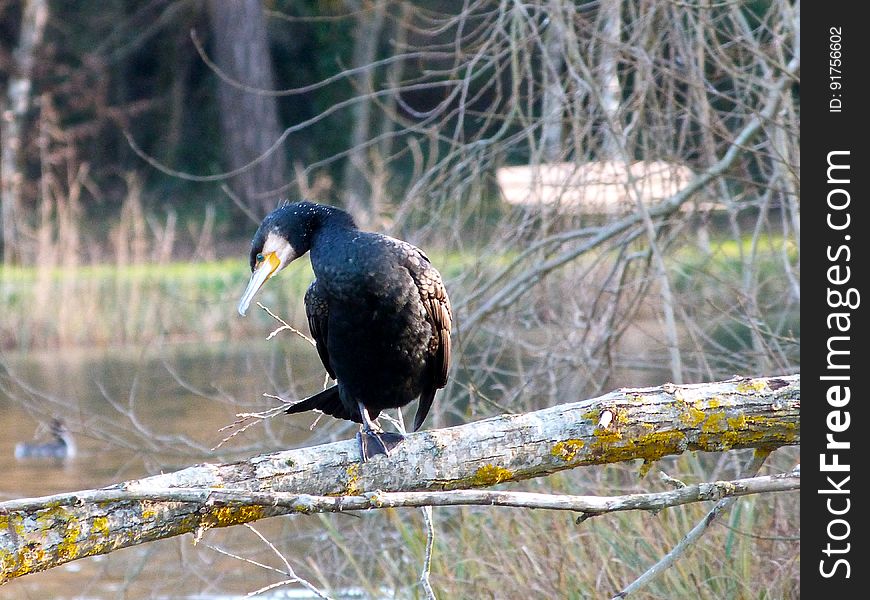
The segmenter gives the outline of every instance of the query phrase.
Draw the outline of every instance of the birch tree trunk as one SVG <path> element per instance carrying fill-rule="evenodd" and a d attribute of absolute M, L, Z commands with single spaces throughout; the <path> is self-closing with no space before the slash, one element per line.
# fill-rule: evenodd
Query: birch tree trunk
<path fill-rule="evenodd" d="M 2 224 L 0 244 L 4 264 L 9 265 L 20 255 L 17 234 L 21 197 L 21 181 L 20 162 L 24 122 L 31 103 L 32 74 L 35 50 L 41 43 L 48 15 L 48 4 L 46 0 L 27 0 L 24 4 L 18 44 L 13 53 L 13 72 L 8 82 L 5 97 L 0 103 L 0 220 Z"/>
<path fill-rule="evenodd" d="M 605 123 L 602 129 L 602 143 L 599 160 L 619 160 L 622 156 L 621 128 L 620 113 L 622 101 L 622 90 L 617 71 L 622 28 L 621 2 L 617 1 L 602 2 L 599 9 L 600 30 L 600 79 L 598 83 L 601 93 L 601 107 L 605 117 Z"/>
<path fill-rule="evenodd" d="M 574 4 L 567 5 L 560 0 L 550 0 L 548 4 L 548 25 L 544 35 L 543 45 L 544 61 L 542 72 L 542 81 L 543 93 L 541 115 L 541 145 L 544 162 L 550 163 L 557 162 L 563 154 L 562 130 L 564 125 L 563 116 L 566 100 L 566 92 L 563 87 L 562 76 L 566 20 L 573 18 Z M 567 19 L 564 13 L 568 13 Z"/>

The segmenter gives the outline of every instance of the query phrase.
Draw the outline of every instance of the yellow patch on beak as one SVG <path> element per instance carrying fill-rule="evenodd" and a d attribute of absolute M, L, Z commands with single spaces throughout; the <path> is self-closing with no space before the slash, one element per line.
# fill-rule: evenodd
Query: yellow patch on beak
<path fill-rule="evenodd" d="M 268 279 L 271 278 L 280 265 L 281 261 L 275 252 L 271 252 L 262 256 L 264 257 L 255 268 L 238 306 L 238 313 L 244 317 L 253 298 L 257 292 Z"/>

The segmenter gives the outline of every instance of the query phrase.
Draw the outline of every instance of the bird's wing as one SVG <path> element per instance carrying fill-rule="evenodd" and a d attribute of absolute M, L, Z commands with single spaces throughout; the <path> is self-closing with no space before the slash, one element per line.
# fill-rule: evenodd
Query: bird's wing
<path fill-rule="evenodd" d="M 445 386 L 447 381 L 451 357 L 451 343 L 450 334 L 452 326 L 452 315 L 450 301 L 440 274 L 424 253 L 412 245 L 408 244 L 413 253 L 412 257 L 417 259 L 409 262 L 409 270 L 418 288 L 427 318 L 433 329 L 433 334 L 430 340 L 429 351 L 431 362 L 431 383 L 427 382 L 421 395 L 413 429 L 417 431 L 425 419 L 431 406 L 436 390 Z"/>
<path fill-rule="evenodd" d="M 328 304 L 326 300 L 319 292 L 315 279 L 306 292 L 304 299 L 305 308 L 311 334 L 315 341 L 318 354 L 327 372 L 332 379 L 337 379 L 331 366 L 327 343 L 328 311 Z"/>

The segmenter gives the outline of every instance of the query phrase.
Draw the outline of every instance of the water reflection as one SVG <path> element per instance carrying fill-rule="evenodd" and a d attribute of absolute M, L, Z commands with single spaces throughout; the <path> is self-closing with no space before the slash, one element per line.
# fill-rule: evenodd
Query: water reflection
<path fill-rule="evenodd" d="M 310 418 L 282 416 L 251 428 L 226 442 L 218 451 L 211 450 L 228 434 L 220 432 L 241 411 L 258 411 L 274 405 L 279 401 L 261 396 L 265 392 L 292 399 L 319 389 L 324 375 L 315 351 L 299 338 L 288 337 L 268 342 L 262 339 L 236 344 L 170 344 L 142 349 L 77 350 L 16 355 L 4 354 L 0 363 L 0 500 L 48 495 L 61 492 L 95 488 L 201 462 L 218 462 L 320 441 L 346 433 L 333 419 L 310 431 Z M 0 598 L 105 598 L 130 597 L 201 598 L 240 597 L 258 586 L 247 572 L 242 579 L 239 561 L 211 553 L 206 563 L 226 569 L 225 574 L 204 584 L 201 577 L 189 577 L 190 535 L 178 540 L 168 540 L 85 559 L 42 573 L 27 576 L 0 587 Z M 46 431 L 35 438 L 34 433 L 47 428 L 55 417 L 67 424 L 78 448 L 76 455 L 64 461 L 52 458 L 16 460 L 15 445 L 51 441 Z M 203 542 L 220 543 L 233 537 L 225 531 L 209 532 Z M 265 532 L 281 531 L 287 525 L 264 523 L 257 528 Z M 272 597 L 298 597 L 277 589 Z"/>
<path fill-rule="evenodd" d="M 352 437 L 357 425 L 325 417 L 311 430 L 315 415 L 283 416 L 255 425 L 212 451 L 228 434 L 219 430 L 234 421 L 236 413 L 266 410 L 278 401 L 261 395 L 265 392 L 295 400 L 321 388 L 324 373 L 314 348 L 296 336 L 287 335 L 268 342 L 261 338 L 234 344 L 165 344 L 136 349 L 80 350 L 0 357 L 0 401 L 0 499 L 30 497 L 98 487 L 204 462 L 226 462 L 276 450 Z M 342 514 L 281 517 L 255 523 L 269 545 L 244 526 L 207 531 L 195 545 L 190 534 L 77 561 L 0 586 L 0 600 L 26 598 L 112 598 L 235 599 L 283 580 L 283 557 L 291 563 L 296 573 L 339 598 L 417 598 L 421 524 L 412 512 L 375 511 L 357 516 Z M 520 376 L 533 379 L 549 373 L 551 364 L 536 357 L 518 370 L 512 356 L 475 355 L 487 349 L 487 343 L 471 340 L 462 349 L 489 370 L 471 372 L 462 358 L 452 383 L 456 389 L 440 396 L 431 427 L 463 422 L 501 412 L 540 408 L 536 404 L 582 398 L 586 393 L 573 384 L 583 373 L 567 374 L 552 398 L 529 393 L 503 407 L 479 399 L 509 397 Z M 14 456 L 15 443 L 31 441 L 38 426 L 61 416 L 70 428 L 80 451 L 69 461 L 17 461 Z M 661 372 L 624 372 L 609 387 L 667 380 Z M 263 598 L 310 598 L 314 596 L 292 584 L 256 596 Z M 384 590 L 384 581 L 393 583 L 396 589 Z"/>

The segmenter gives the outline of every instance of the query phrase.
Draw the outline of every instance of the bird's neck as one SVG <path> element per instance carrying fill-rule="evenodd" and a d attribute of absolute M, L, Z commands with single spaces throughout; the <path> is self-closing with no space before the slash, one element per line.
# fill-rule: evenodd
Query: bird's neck
<path fill-rule="evenodd" d="M 365 238 L 370 235 L 360 231 L 347 213 L 340 211 L 328 216 L 313 230 L 309 247 L 312 267 L 317 278 L 324 281 L 323 285 L 327 285 L 327 281 L 333 279 L 345 281 L 354 274 L 354 264 L 358 263 L 361 257 L 357 255 L 358 249 L 357 238 Z"/>
<path fill-rule="evenodd" d="M 336 207 L 321 205 L 318 210 L 313 216 L 310 228 L 311 234 L 311 247 L 313 248 L 321 243 L 329 243 L 329 239 L 346 235 L 359 230 L 350 214 Z"/>
<path fill-rule="evenodd" d="M 332 228 L 348 230 L 356 230 L 357 226 L 352 216 L 344 210 L 333 206 L 325 205 L 319 205 L 315 214 L 316 224 L 315 230 Z"/>

